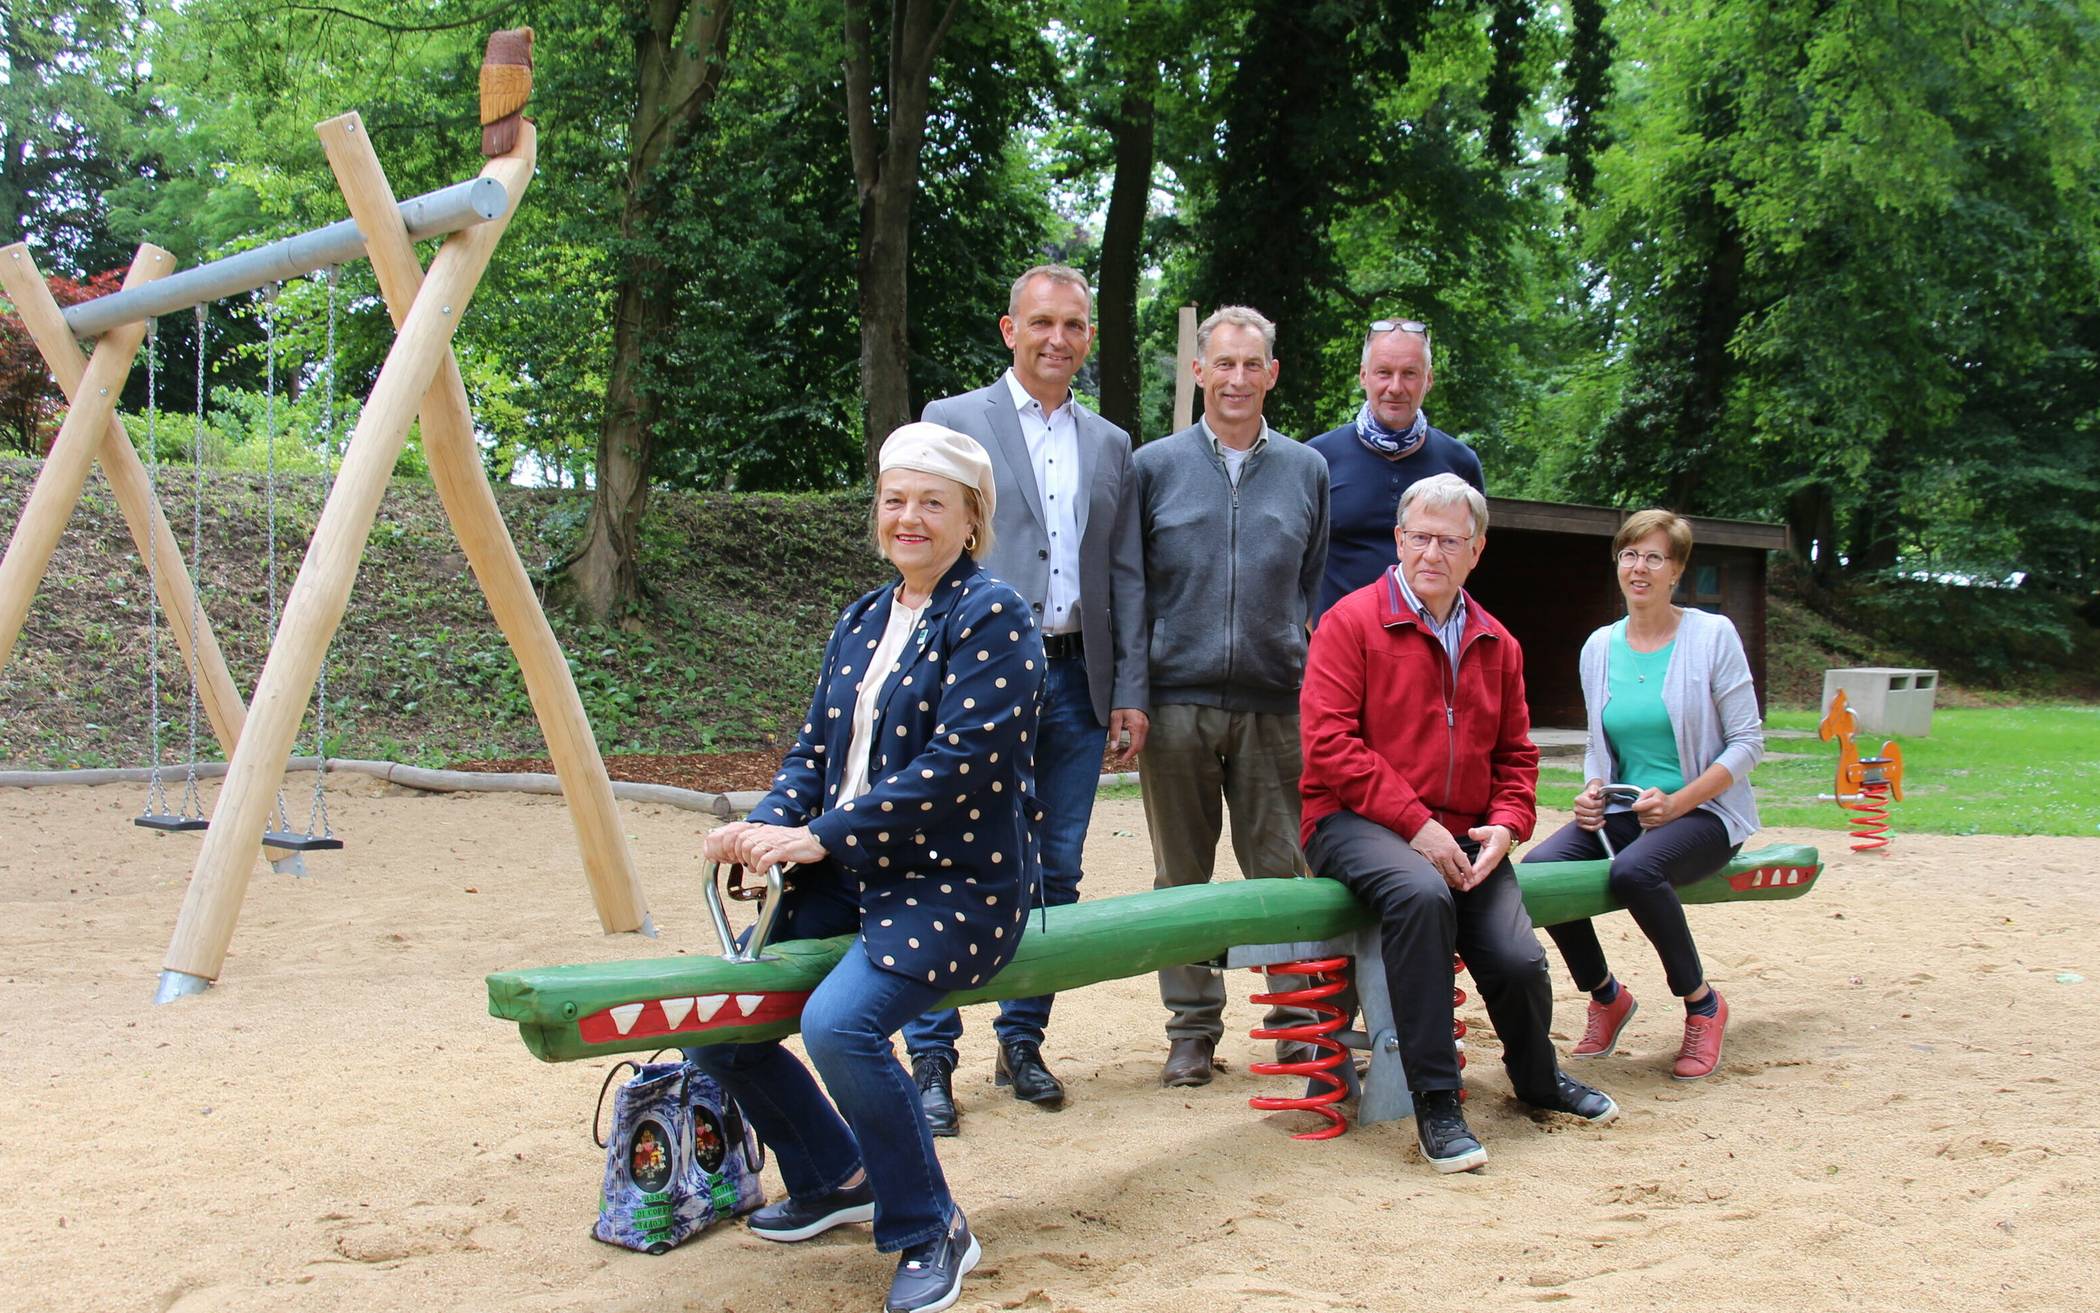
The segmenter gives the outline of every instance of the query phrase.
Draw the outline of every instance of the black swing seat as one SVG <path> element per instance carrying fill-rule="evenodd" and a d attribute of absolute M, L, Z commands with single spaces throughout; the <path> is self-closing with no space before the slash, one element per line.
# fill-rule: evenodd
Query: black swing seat
<path fill-rule="evenodd" d="M 201 831 L 209 828 L 209 819 L 204 817 L 189 817 L 174 813 L 149 813 L 136 816 L 133 821 L 136 826 L 164 832 L 178 832 Z"/>
<path fill-rule="evenodd" d="M 263 846 L 298 852 L 343 849 L 345 845 L 342 840 L 331 835 L 317 835 L 303 832 L 269 831 L 263 835 L 262 842 Z"/>

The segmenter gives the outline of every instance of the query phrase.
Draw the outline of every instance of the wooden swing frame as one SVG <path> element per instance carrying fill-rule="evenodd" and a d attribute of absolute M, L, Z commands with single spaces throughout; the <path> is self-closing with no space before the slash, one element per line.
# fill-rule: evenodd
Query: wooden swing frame
<path fill-rule="evenodd" d="M 0 280 L 71 404 L 0 563 L 0 668 L 4 666 L 92 465 L 100 461 L 143 559 L 154 560 L 159 602 L 198 678 L 200 698 L 229 764 L 163 966 L 156 1002 L 205 990 L 223 968 L 254 863 L 326 651 L 342 618 L 383 494 L 418 413 L 429 472 L 451 526 L 519 666 L 569 807 L 590 890 L 604 931 L 655 933 L 619 819 L 607 772 L 569 669 L 509 534 L 481 466 L 468 399 L 449 341 L 534 173 L 537 133 L 523 121 L 513 150 L 488 160 L 481 175 L 502 185 L 509 204 L 499 216 L 450 232 L 426 273 L 416 257 L 407 224 L 358 114 L 349 112 L 315 126 L 398 331 L 354 430 L 288 599 L 250 706 L 244 706 L 212 631 L 195 604 L 194 582 L 115 407 L 146 330 L 143 317 L 110 328 L 85 360 L 24 244 L 0 249 Z M 172 273 L 175 261 L 167 251 L 145 244 L 127 274 L 126 290 Z"/>

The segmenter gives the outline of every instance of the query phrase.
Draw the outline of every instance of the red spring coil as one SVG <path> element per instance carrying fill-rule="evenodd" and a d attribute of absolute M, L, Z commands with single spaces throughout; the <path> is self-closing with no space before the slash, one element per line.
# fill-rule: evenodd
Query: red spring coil
<path fill-rule="evenodd" d="M 1327 1120 L 1327 1126 L 1292 1136 L 1299 1140 L 1327 1140 L 1345 1133 L 1347 1119 L 1331 1106 L 1346 1098 L 1346 1083 L 1333 1070 L 1349 1059 L 1346 1048 L 1331 1036 L 1347 1022 L 1341 1008 L 1326 1001 L 1345 990 L 1349 957 L 1333 957 L 1278 965 L 1266 970 L 1310 977 L 1304 988 L 1254 993 L 1254 1003 L 1298 1008 L 1317 1014 L 1317 1019 L 1287 1026 L 1254 1028 L 1252 1038 L 1304 1043 L 1319 1051 L 1318 1056 L 1299 1062 L 1256 1061 L 1249 1064 L 1251 1072 L 1265 1076 L 1305 1077 L 1328 1084 L 1329 1089 L 1300 1097 L 1253 1097 L 1248 1101 L 1254 1110 L 1310 1111 Z"/>
<path fill-rule="evenodd" d="M 1463 1041 L 1468 1032 L 1467 1022 L 1454 1016 L 1453 1029 L 1454 1045 L 1457 1051 L 1457 1064 L 1462 1072 L 1467 1060 Z M 1456 983 L 1457 976 L 1465 970 L 1465 963 L 1459 954 L 1453 953 L 1453 973 L 1454 977 L 1453 1000 L 1454 1011 L 1466 1003 L 1469 995 Z"/>
<path fill-rule="evenodd" d="M 1890 786 L 1886 781 L 1868 780 L 1861 785 L 1861 797 L 1857 800 L 1846 800 L 1842 804 L 1853 813 L 1853 827 L 1850 833 L 1858 842 L 1851 844 L 1854 852 L 1883 848 L 1889 843 L 1888 804 Z"/>

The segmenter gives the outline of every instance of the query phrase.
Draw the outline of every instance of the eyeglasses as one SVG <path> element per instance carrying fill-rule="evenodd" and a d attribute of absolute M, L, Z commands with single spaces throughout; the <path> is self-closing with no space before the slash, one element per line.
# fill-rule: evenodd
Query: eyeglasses
<path fill-rule="evenodd" d="M 1396 331 L 1412 333 L 1420 336 L 1427 342 L 1430 337 L 1430 328 L 1422 321 L 1405 319 L 1401 320 L 1381 319 L 1370 323 L 1367 336 L 1373 336 Z"/>
<path fill-rule="evenodd" d="M 1436 535 L 1412 531 L 1402 531 L 1401 540 L 1408 549 L 1415 552 L 1426 552 L 1433 544 L 1446 556 L 1456 556 L 1470 543 L 1470 539 L 1456 536 Z"/>
<path fill-rule="evenodd" d="M 1643 552 L 1630 548 L 1619 551 L 1616 558 L 1620 567 L 1629 569 L 1639 563 L 1652 571 L 1660 570 L 1670 561 L 1670 557 L 1652 551 Z"/>

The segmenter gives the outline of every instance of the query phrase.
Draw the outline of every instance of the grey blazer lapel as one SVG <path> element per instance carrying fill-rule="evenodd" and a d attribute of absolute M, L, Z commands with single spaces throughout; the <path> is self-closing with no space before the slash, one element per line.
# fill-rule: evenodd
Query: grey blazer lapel
<path fill-rule="evenodd" d="M 1025 503 L 1034 517 L 1038 533 L 1047 541 L 1047 520 L 1033 465 L 1010 393 L 1002 380 L 983 391 L 987 404 L 989 429 L 993 439 L 991 451 L 1008 466 L 1011 485 L 1020 489 Z"/>
<path fill-rule="evenodd" d="M 1094 483 L 1102 445 L 1105 440 L 1105 422 L 1092 412 L 1079 404 L 1076 395 L 1072 401 L 1079 458 L 1079 496 L 1077 506 L 1077 528 L 1084 543 L 1093 494 Z"/>

